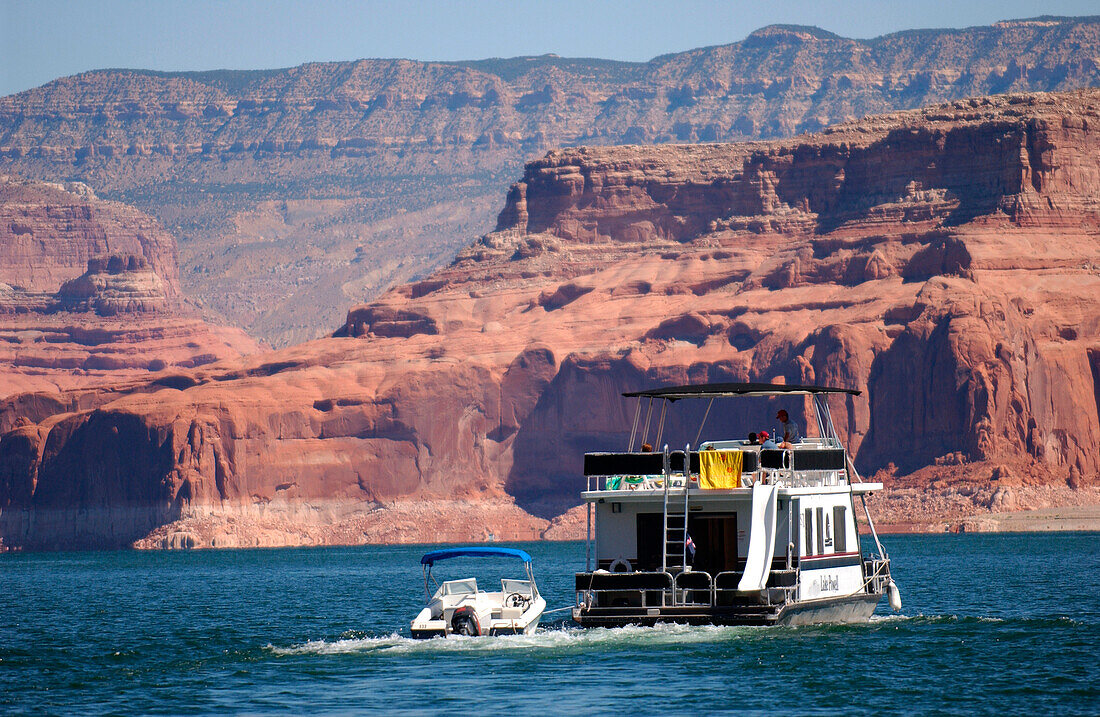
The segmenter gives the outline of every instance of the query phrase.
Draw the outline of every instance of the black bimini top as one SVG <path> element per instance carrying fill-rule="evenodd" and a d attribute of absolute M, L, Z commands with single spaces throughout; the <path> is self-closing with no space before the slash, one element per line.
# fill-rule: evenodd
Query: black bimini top
<path fill-rule="evenodd" d="M 834 387 L 759 383 L 712 383 L 704 384 L 676 386 L 624 393 L 623 397 L 639 397 L 660 398 L 672 401 L 689 398 L 745 396 L 800 395 L 836 393 L 859 395 L 859 390 Z"/>

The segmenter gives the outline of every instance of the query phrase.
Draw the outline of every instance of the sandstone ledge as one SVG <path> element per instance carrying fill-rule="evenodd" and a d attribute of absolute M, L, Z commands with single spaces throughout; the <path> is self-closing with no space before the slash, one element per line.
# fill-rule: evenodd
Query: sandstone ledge
<path fill-rule="evenodd" d="M 543 539 L 551 522 L 532 516 L 508 501 L 437 500 L 401 501 L 385 504 L 343 502 L 235 508 L 230 507 L 207 510 L 161 526 L 132 545 L 140 549 L 224 548 L 380 544 L 475 543 L 493 541 L 527 541 Z"/>

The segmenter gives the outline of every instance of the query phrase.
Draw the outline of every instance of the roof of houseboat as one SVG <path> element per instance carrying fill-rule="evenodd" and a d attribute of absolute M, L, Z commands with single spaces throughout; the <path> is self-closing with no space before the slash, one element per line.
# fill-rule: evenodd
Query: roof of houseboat
<path fill-rule="evenodd" d="M 761 383 L 710 383 L 703 384 L 675 386 L 623 393 L 623 397 L 640 397 L 661 398 L 671 401 L 688 398 L 737 396 L 759 396 L 796 394 L 801 395 L 829 393 L 844 393 L 852 395 L 860 395 L 859 390 L 836 387 Z"/>

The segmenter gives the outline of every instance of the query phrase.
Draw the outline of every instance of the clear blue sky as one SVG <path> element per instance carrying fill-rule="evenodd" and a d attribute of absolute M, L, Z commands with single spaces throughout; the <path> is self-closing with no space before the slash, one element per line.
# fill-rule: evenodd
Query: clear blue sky
<path fill-rule="evenodd" d="M 995 0 L 819 1 L 756 0 L 752 2 L 617 0 L 602 2 L 595 0 L 427 0 L 400 2 L 333 0 L 294 2 L 283 0 L 0 0 L 0 97 L 64 76 L 99 68 L 140 68 L 164 70 L 246 69 L 288 67 L 310 61 L 348 60 L 369 57 L 399 57 L 424 60 L 451 60 L 556 53 L 563 56 L 594 57 L 642 61 L 666 53 L 741 40 L 755 28 L 774 23 L 815 25 L 847 37 L 869 38 L 903 29 L 984 25 L 1000 20 L 1045 14 L 1080 15 L 1100 13 L 1100 3 L 1077 0 Z"/>

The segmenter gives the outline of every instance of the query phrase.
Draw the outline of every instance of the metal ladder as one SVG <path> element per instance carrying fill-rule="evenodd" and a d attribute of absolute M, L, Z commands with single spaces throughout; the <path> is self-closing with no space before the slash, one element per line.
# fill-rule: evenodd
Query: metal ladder
<path fill-rule="evenodd" d="M 663 505 L 664 548 L 662 556 L 662 571 L 675 575 L 683 571 L 687 566 L 687 548 L 689 505 L 688 485 L 690 480 L 690 444 L 685 448 L 682 493 L 678 494 L 670 491 L 671 476 L 670 459 L 667 443 L 663 448 L 663 476 L 664 480 Z"/>

